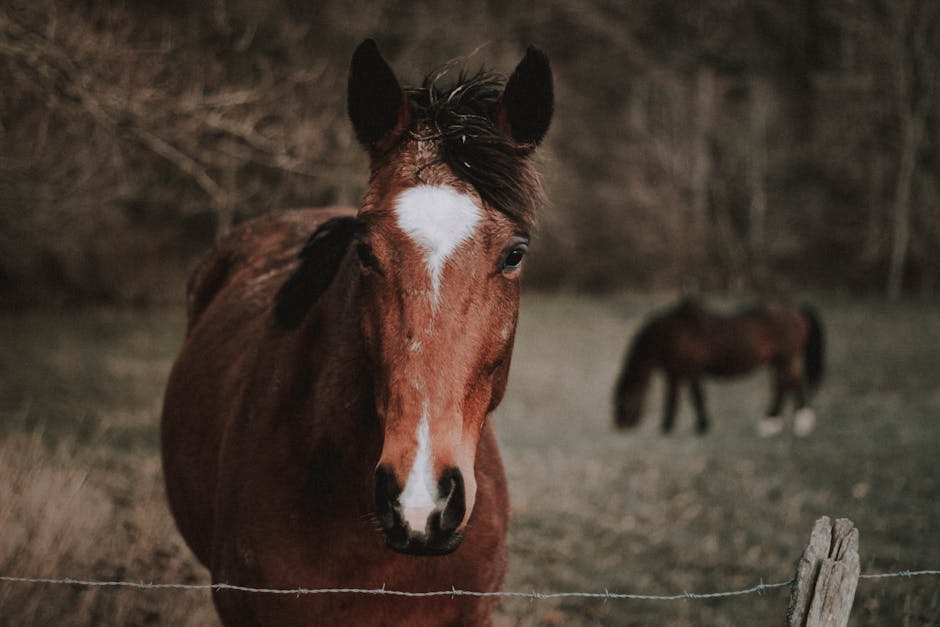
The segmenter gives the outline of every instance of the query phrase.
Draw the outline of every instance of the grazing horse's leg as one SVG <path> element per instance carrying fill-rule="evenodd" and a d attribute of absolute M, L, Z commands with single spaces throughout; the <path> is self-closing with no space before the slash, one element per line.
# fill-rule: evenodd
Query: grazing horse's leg
<path fill-rule="evenodd" d="M 709 427 L 709 421 L 705 405 L 704 392 L 699 379 L 693 379 L 690 384 L 692 397 L 693 402 L 697 417 L 696 429 L 698 434 L 701 435 L 707 432 Z"/>
<path fill-rule="evenodd" d="M 786 388 L 788 387 L 788 379 L 786 375 L 784 365 L 775 362 L 772 366 L 774 370 L 774 388 L 773 399 L 765 417 L 761 421 L 758 426 L 758 434 L 762 437 L 770 437 L 779 434 L 783 429 L 783 420 L 781 416 L 784 400 Z"/>
<path fill-rule="evenodd" d="M 810 435 L 815 428 L 816 419 L 814 410 L 808 404 L 806 383 L 802 374 L 801 362 L 796 356 L 791 362 L 791 366 L 788 371 L 790 385 L 793 390 L 796 401 L 796 410 L 794 416 L 794 432 L 797 437 L 804 437 Z"/>
<path fill-rule="evenodd" d="M 678 397 L 678 381 L 674 378 L 667 375 L 666 391 L 663 412 L 662 430 L 664 434 L 670 433 L 674 425 L 675 416 Z"/>
<path fill-rule="evenodd" d="M 782 379 L 779 369 L 775 369 L 774 376 L 773 387 L 774 389 L 772 401 L 766 413 L 767 417 L 774 418 L 780 416 L 782 410 L 785 392 L 784 382 Z"/>

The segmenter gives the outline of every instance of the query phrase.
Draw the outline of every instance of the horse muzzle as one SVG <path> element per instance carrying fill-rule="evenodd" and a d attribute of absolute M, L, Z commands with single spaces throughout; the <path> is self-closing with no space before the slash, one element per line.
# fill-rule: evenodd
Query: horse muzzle
<path fill-rule="evenodd" d="M 462 539 L 461 526 L 467 510 L 467 503 L 465 483 L 461 471 L 454 467 L 445 469 L 438 478 L 436 500 L 417 505 L 402 503 L 402 487 L 391 468 L 385 464 L 380 464 L 375 471 L 375 501 L 376 513 L 386 546 L 397 552 L 413 555 L 443 555 L 454 551 L 460 544 Z"/>

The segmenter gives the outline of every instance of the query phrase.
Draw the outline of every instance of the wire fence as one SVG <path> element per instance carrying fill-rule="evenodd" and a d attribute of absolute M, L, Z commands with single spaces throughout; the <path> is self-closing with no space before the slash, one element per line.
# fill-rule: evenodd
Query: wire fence
<path fill-rule="evenodd" d="M 473 591 L 457 589 L 417 592 L 380 588 L 258 588 L 221 583 L 207 584 L 187 584 L 75 579 L 69 578 L 38 578 L 7 576 L 0 576 L 0 582 L 27 584 L 69 585 L 86 587 L 127 588 L 153 590 L 167 590 L 202 591 L 225 590 L 264 594 L 316 595 L 321 594 L 353 594 L 407 597 L 429 597 L 452 596 L 519 598 L 537 600 L 567 598 L 662 601 L 726 598 L 761 593 L 766 590 L 792 586 L 793 579 L 781 582 L 766 584 L 762 581 L 750 587 L 730 591 L 699 593 L 687 592 L 660 595 L 611 592 L 606 589 L 602 592 L 582 592 L 578 591 L 549 593 L 514 591 Z M 859 579 L 874 580 L 903 577 L 940 576 L 940 570 L 904 570 L 895 572 L 860 574 Z"/>

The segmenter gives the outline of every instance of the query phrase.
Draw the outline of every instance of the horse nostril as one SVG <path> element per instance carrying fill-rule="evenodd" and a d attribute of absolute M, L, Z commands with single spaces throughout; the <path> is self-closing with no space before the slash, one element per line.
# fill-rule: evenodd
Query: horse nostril
<path fill-rule="evenodd" d="M 374 492 L 376 513 L 383 525 L 389 528 L 394 522 L 394 506 L 401 492 L 401 488 L 394 474 L 389 467 L 383 464 L 378 466 L 375 471 Z"/>
<path fill-rule="evenodd" d="M 449 468 L 442 473 L 438 483 L 439 493 L 446 502 L 440 514 L 440 527 L 442 531 L 452 532 L 456 530 L 462 522 L 466 512 L 466 506 L 464 482 L 461 471 L 456 468 Z"/>

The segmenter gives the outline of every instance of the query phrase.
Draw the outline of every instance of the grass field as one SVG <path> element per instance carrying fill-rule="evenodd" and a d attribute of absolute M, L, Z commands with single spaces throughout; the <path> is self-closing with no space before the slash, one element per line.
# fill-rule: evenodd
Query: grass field
<path fill-rule="evenodd" d="M 693 435 L 691 409 L 684 402 L 673 436 L 662 437 L 658 423 L 660 384 L 655 381 L 644 421 L 636 431 L 615 434 L 610 425 L 610 391 L 627 341 L 647 313 L 667 301 L 659 297 L 592 299 L 530 294 L 525 297 L 508 393 L 496 417 L 513 503 L 508 590 L 605 591 L 657 594 L 730 590 L 789 579 L 815 519 L 822 514 L 850 517 L 859 529 L 863 572 L 940 569 L 940 302 L 888 306 L 872 301 L 828 299 L 818 303 L 828 332 L 828 374 L 815 403 L 820 418 L 816 433 L 805 441 L 787 433 L 766 441 L 755 436 L 755 425 L 770 395 L 766 374 L 706 387 L 714 428 L 705 438 Z M 0 325 L 0 574 L 177 582 L 208 581 L 177 535 L 163 500 L 157 441 L 162 388 L 185 325 L 180 312 L 92 312 L 64 315 L 2 316 Z M 0 583 L 0 625 L 215 625 L 208 594 Z M 642 601 L 508 601 L 496 615 L 498 625 L 781 625 L 788 595 L 784 589 L 722 600 Z M 861 581 L 851 625 L 940 625 L 940 577 Z"/>

